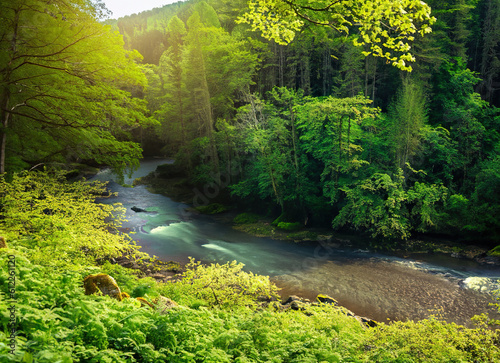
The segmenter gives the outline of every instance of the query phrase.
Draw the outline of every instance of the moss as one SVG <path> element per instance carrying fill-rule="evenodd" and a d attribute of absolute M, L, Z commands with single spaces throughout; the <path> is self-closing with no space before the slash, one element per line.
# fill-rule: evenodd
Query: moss
<path fill-rule="evenodd" d="M 500 257 L 500 245 L 498 245 L 487 253 L 489 256 Z"/>
<path fill-rule="evenodd" d="M 283 230 L 290 231 L 294 231 L 298 230 L 303 227 L 302 226 L 301 223 L 297 222 L 279 222 L 277 225 L 278 228 Z"/>
<path fill-rule="evenodd" d="M 271 225 L 267 223 L 253 223 L 251 224 L 243 224 L 235 226 L 234 228 L 256 236 L 259 237 L 273 237 L 275 234 L 275 228 Z"/>
<path fill-rule="evenodd" d="M 203 206 L 195 207 L 195 209 L 201 213 L 206 214 L 218 214 L 226 211 L 230 208 L 219 203 L 212 203 L 205 206 Z"/>
<path fill-rule="evenodd" d="M 296 240 L 308 240 L 313 241 L 318 240 L 318 233 L 309 231 L 297 231 L 299 232 L 294 232 L 287 235 L 288 240 L 289 239 Z"/>
<path fill-rule="evenodd" d="M 328 295 L 324 294 L 319 294 L 318 296 L 317 294 L 316 300 L 321 303 L 335 305 L 339 305 L 337 300 Z"/>
<path fill-rule="evenodd" d="M 256 214 L 252 213 L 239 213 L 233 220 L 233 222 L 237 224 L 244 224 L 257 223 L 260 218 L 260 216 Z"/>

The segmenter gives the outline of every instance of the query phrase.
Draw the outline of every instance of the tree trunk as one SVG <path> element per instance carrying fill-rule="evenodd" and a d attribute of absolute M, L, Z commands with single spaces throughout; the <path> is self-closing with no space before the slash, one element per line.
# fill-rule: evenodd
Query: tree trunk
<path fill-rule="evenodd" d="M 6 169 L 5 165 L 7 136 L 7 130 L 9 126 L 10 111 L 10 92 L 8 84 L 9 84 L 11 76 L 11 62 L 15 55 L 17 50 L 18 32 L 19 25 L 20 9 L 15 9 L 13 24 L 13 31 L 11 41 L 11 53 L 9 61 L 6 68 L 3 69 L 2 82 L 4 85 L 2 92 L 3 97 L 2 102 L 0 105 L 1 109 L 1 121 L 2 125 L 0 147 L 0 174 L 4 174 Z"/>
<path fill-rule="evenodd" d="M 2 119 L 2 125 L 0 151 L 0 174 L 5 174 L 5 162 L 6 150 L 7 136 L 7 132 L 9 121 L 10 114 L 8 110 L 10 96 L 9 98 L 8 90 L 6 90 L 2 104 L 2 113 L 1 111 Z"/>

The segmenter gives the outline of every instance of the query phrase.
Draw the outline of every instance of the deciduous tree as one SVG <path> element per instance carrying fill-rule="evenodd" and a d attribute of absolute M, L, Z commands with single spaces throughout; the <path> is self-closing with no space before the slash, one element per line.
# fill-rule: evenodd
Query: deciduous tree
<path fill-rule="evenodd" d="M 329 27 L 341 33 L 348 34 L 353 32 L 353 26 L 358 32 L 354 44 L 360 46 L 368 45 L 369 49 L 365 54 L 384 58 L 400 69 L 411 70 L 409 63 L 414 61 L 414 57 L 411 52 L 411 43 L 417 33 L 423 36 L 431 31 L 431 26 L 435 20 L 430 14 L 431 10 L 427 4 L 419 0 L 313 0 L 249 0 L 249 9 L 246 14 L 239 18 L 239 22 L 245 22 L 251 24 L 253 30 L 259 30 L 265 38 L 272 39 L 281 44 L 288 44 L 294 37 L 296 32 L 300 31 L 306 22 Z"/>
<path fill-rule="evenodd" d="M 112 165 L 120 171 L 140 157 L 140 148 L 135 143 L 119 142 L 115 137 L 124 138 L 123 133 L 145 121 L 143 114 L 145 104 L 130 95 L 139 93 L 146 80 L 135 62 L 141 56 L 136 52 L 124 52 L 121 36 L 98 22 L 101 9 L 89 0 L 8 0 L 1 0 L 0 37 L 0 107 L 1 119 L 0 174 L 6 171 L 6 156 L 10 157 L 9 162 L 21 164 L 50 161 L 58 156 L 63 160 L 93 160 Z"/>

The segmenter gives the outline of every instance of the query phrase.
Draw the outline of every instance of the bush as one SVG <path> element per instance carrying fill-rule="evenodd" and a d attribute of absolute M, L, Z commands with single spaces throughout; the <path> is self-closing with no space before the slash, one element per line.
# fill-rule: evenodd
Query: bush
<path fill-rule="evenodd" d="M 0 299 L 0 325 L 4 327 L 0 332 L 0 354 L 2 361 L 51 363 L 56 362 L 195 362 L 337 362 L 346 361 L 369 362 L 375 361 L 400 362 L 499 362 L 498 334 L 494 331 L 482 328 L 470 329 L 432 319 L 419 322 L 398 322 L 369 329 L 363 328 L 357 320 L 347 315 L 343 310 L 327 304 L 316 306 L 305 306 L 305 311 L 282 311 L 271 304 L 268 308 L 255 309 L 255 298 L 262 294 L 275 295 L 276 291 L 267 278 L 241 271 L 242 265 L 235 263 L 205 266 L 191 261 L 183 281 L 154 286 L 173 299 L 180 297 L 197 309 L 179 307 L 164 314 L 140 305 L 138 301 L 131 298 L 118 301 L 107 296 L 85 295 L 81 284 L 85 275 L 103 271 L 95 267 L 86 267 L 79 270 L 56 271 L 52 268 L 33 264 L 26 256 L 26 250 L 0 249 L 0 265 L 7 266 L 8 255 L 16 255 L 16 348 L 14 354 L 10 354 L 8 330 L 10 299 Z M 8 269 L 0 269 L 0 294 L 8 295 Z M 150 283 L 150 280 L 137 278 L 129 274 L 136 288 Z M 119 267 L 113 270 L 117 278 L 126 278 L 126 272 Z"/>
<path fill-rule="evenodd" d="M 370 331 L 370 336 L 365 343 L 367 348 L 364 357 L 365 361 L 432 362 L 490 362 L 499 361 L 500 357 L 499 350 L 497 346 L 498 336 L 495 331 L 485 328 L 470 329 L 451 323 L 451 324 L 435 319 L 430 319 L 417 322 L 395 322 L 389 325 L 382 325 L 378 328 Z"/>
<path fill-rule="evenodd" d="M 256 299 L 261 296 L 272 297 L 277 297 L 277 287 L 270 281 L 269 277 L 242 271 L 244 265 L 235 261 L 223 265 L 217 264 L 213 264 L 206 266 L 191 259 L 187 265 L 182 280 L 174 283 L 167 283 L 161 291 L 165 295 L 172 297 L 176 291 L 182 291 L 182 295 L 195 297 L 197 305 L 202 300 L 207 306 L 217 306 L 227 308 L 234 308 L 246 306 L 255 307 L 257 304 Z M 185 301 L 189 305 L 191 301 Z"/>
<path fill-rule="evenodd" d="M 105 257 L 117 257 L 126 250 L 138 252 L 134 242 L 126 235 L 119 233 L 118 229 L 124 219 L 125 209 L 119 204 L 103 204 L 94 202 L 96 198 L 107 196 L 106 184 L 101 182 L 67 182 L 64 172 L 24 172 L 14 175 L 11 183 L 6 182 L 4 178 L 0 178 L 0 201 L 3 217 L 0 221 L 0 229 L 7 240 L 16 240 L 17 245 L 28 247 L 32 259 L 48 265 L 59 266 L 92 264 L 97 259 Z"/>

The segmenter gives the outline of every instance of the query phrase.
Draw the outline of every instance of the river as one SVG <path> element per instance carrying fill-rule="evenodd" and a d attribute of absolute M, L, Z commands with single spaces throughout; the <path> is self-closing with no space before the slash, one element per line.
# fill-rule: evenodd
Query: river
<path fill-rule="evenodd" d="M 114 182 L 112 174 L 104 169 L 94 179 L 110 181 L 109 188 L 119 195 L 100 201 L 104 203 L 122 203 L 126 210 L 127 221 L 122 226 L 132 232 L 132 236 L 144 251 L 161 259 L 187 262 L 189 256 L 207 263 L 214 262 L 223 263 L 234 260 L 244 263 L 246 270 L 272 277 L 273 281 L 282 289 L 282 295 L 297 294 L 312 300 L 319 293 L 330 295 L 358 315 L 366 316 L 378 321 L 397 320 L 418 320 L 434 315 L 451 322 L 468 325 L 472 316 L 485 312 L 496 315 L 495 310 L 488 306 L 493 300 L 492 296 L 469 288 L 474 285 L 479 288 L 490 292 L 497 286 L 496 282 L 500 277 L 500 268 L 496 266 L 481 265 L 473 261 L 433 255 L 427 261 L 403 258 L 347 248 L 332 248 L 320 243 L 296 243 L 256 237 L 234 230 L 231 226 L 215 221 L 212 217 L 191 213 L 188 205 L 175 202 L 164 196 L 148 192 L 145 186 L 124 187 Z M 165 164 L 166 160 L 145 160 L 131 178 L 125 178 L 125 184 L 132 184 L 133 180 L 155 170 L 158 165 Z M 148 211 L 137 213 L 131 210 L 135 206 Z"/>

